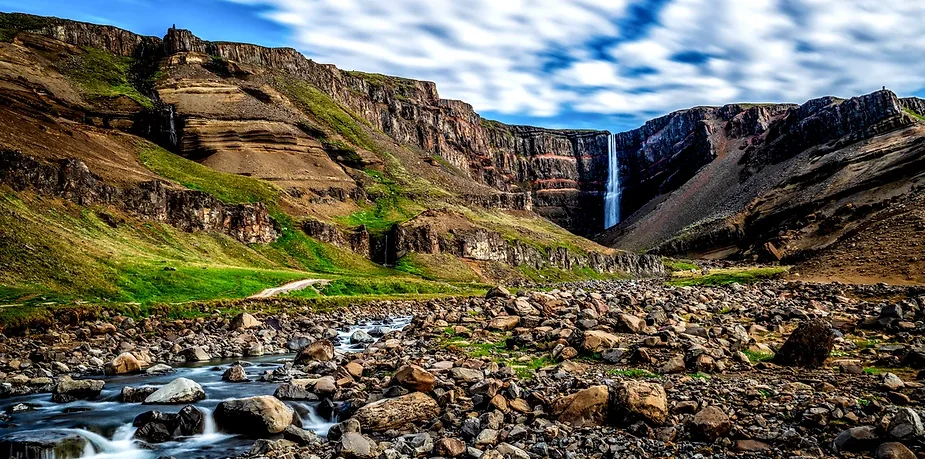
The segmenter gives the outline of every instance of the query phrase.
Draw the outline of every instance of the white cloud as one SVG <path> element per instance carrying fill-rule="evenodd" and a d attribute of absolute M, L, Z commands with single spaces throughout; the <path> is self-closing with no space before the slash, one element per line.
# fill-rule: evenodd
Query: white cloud
<path fill-rule="evenodd" d="M 656 23 L 634 41 L 621 40 L 617 22 L 626 17 L 630 0 L 394 0 L 376 3 L 359 0 L 231 0 L 272 7 L 268 17 L 293 28 L 293 45 L 314 59 L 341 67 L 436 81 L 443 97 L 467 100 L 479 110 L 535 116 L 552 116 L 565 111 L 639 115 L 664 112 L 696 105 L 713 105 L 740 101 L 799 102 L 826 94 L 848 96 L 869 92 L 885 85 L 903 94 L 925 88 L 925 3 L 903 0 L 673 0 L 658 12 Z M 566 65 L 549 70 L 544 66 L 550 53 L 566 59 Z M 590 42 L 604 38 L 616 38 L 602 50 L 589 47 Z"/>

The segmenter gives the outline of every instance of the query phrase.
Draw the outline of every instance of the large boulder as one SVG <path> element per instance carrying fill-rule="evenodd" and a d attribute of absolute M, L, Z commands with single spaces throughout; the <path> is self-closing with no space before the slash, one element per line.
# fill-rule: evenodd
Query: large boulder
<path fill-rule="evenodd" d="M 835 450 L 839 452 L 846 451 L 852 452 L 867 451 L 871 451 L 879 442 L 879 438 L 876 427 L 872 426 L 860 426 L 847 429 L 841 432 L 835 439 L 833 443 Z"/>
<path fill-rule="evenodd" d="M 233 318 L 230 325 L 232 330 L 256 328 L 262 324 L 255 317 L 248 313 L 244 312 L 238 315 Z"/>
<path fill-rule="evenodd" d="M 880 445 L 877 449 L 875 455 L 875 459 L 916 459 L 917 457 L 910 449 L 901 443 L 895 442 L 888 442 Z"/>
<path fill-rule="evenodd" d="M 274 396 L 257 396 L 247 398 L 227 400 L 219 403 L 214 413 L 215 422 L 222 430 L 232 433 L 262 438 L 281 433 L 293 422 L 294 411 Z"/>
<path fill-rule="evenodd" d="M 183 437 L 188 437 L 203 434 L 205 427 L 205 419 L 203 413 L 193 406 L 188 405 L 175 414 L 156 411 L 151 411 L 140 414 L 133 420 L 133 426 L 138 427 L 133 437 L 148 443 L 161 443 L 176 440 Z"/>
<path fill-rule="evenodd" d="M 240 364 L 235 364 L 223 373 L 222 378 L 223 381 L 235 383 L 240 382 L 245 382 L 249 381 L 245 369 Z"/>
<path fill-rule="evenodd" d="M 498 316 L 492 319 L 489 324 L 487 328 L 491 330 L 507 331 L 512 330 L 519 324 L 520 320 L 520 316 Z"/>
<path fill-rule="evenodd" d="M 194 381 L 186 378 L 177 378 L 145 398 L 143 404 L 191 404 L 206 398 L 206 394 L 200 385 Z"/>
<path fill-rule="evenodd" d="M 187 362 L 192 362 L 207 361 L 211 359 L 211 356 L 202 348 L 198 346 L 192 346 L 181 351 L 180 354 L 185 358 Z"/>
<path fill-rule="evenodd" d="M 87 399 L 94 398 L 99 396 L 104 386 L 104 381 L 98 380 L 74 380 L 69 377 L 62 377 L 53 390 L 52 401 L 58 403 L 68 403 L 80 399 Z"/>
<path fill-rule="evenodd" d="M 431 420 L 437 418 L 440 413 L 440 407 L 434 399 L 422 392 L 414 392 L 403 396 L 395 398 L 384 399 L 365 405 L 358 410 L 353 418 L 360 422 L 363 429 L 379 432 L 383 432 L 391 429 L 402 430 L 417 422 Z"/>
<path fill-rule="evenodd" d="M 415 365 L 405 365 L 397 370 L 397 372 L 392 376 L 391 385 L 399 385 L 413 391 L 424 392 L 429 392 L 433 390 L 435 385 L 436 379 L 434 375 L 420 367 Z"/>
<path fill-rule="evenodd" d="M 597 385 L 560 398 L 553 402 L 551 411 L 561 422 L 570 424 L 577 427 L 592 426 L 599 426 L 605 423 L 608 412 L 609 389 L 604 385 Z"/>
<path fill-rule="evenodd" d="M 583 342 L 582 342 L 581 346 L 584 351 L 588 353 L 601 353 L 609 349 L 617 347 L 619 343 L 619 338 L 613 334 L 598 330 L 589 330 L 584 332 Z"/>
<path fill-rule="evenodd" d="M 314 361 L 329 361 L 333 359 L 335 354 L 335 349 L 333 343 L 326 339 L 321 339 L 313 342 L 300 351 L 295 360 L 295 364 L 305 364 Z"/>
<path fill-rule="evenodd" d="M 667 396 L 664 388 L 660 384 L 631 380 L 618 383 L 611 388 L 613 394 L 611 412 L 615 421 L 625 425 L 641 420 L 657 425 L 663 424 L 668 416 Z"/>
<path fill-rule="evenodd" d="M 53 430 L 28 430 L 8 434 L 0 440 L 0 449 L 4 458 L 15 459 L 54 458 L 77 458 L 82 457 L 85 450 L 90 444 L 86 438 L 74 432 Z"/>
<path fill-rule="evenodd" d="M 137 373 L 141 371 L 141 365 L 135 356 L 127 352 L 121 354 L 115 358 L 104 367 L 104 373 L 107 375 L 117 375 Z"/>
<path fill-rule="evenodd" d="M 830 324 L 820 318 L 801 322 L 775 356 L 774 361 L 780 365 L 818 368 L 822 366 L 834 346 L 835 336 Z"/>
<path fill-rule="evenodd" d="M 693 418 L 689 426 L 690 431 L 693 438 L 708 442 L 712 442 L 721 437 L 728 435 L 732 426 L 730 419 L 722 410 L 715 406 L 708 406 L 697 413 Z"/>

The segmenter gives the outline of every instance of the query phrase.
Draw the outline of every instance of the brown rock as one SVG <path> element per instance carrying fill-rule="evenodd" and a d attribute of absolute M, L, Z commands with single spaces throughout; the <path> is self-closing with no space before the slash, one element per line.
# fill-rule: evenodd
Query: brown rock
<path fill-rule="evenodd" d="M 457 457 L 466 452 L 466 444 L 461 440 L 454 438 L 442 438 L 435 443 L 435 451 L 439 456 L 450 457 Z"/>
<path fill-rule="evenodd" d="M 589 330 L 584 333 L 584 340 L 582 346 L 583 350 L 590 353 L 600 353 L 608 349 L 616 347 L 619 343 L 619 339 L 615 335 L 599 330 Z"/>
<path fill-rule="evenodd" d="M 226 431 L 249 436 L 262 438 L 283 432 L 288 425 L 292 424 L 294 414 L 292 410 L 278 399 L 272 396 L 258 396 L 249 398 L 226 400 L 218 404 L 214 414 L 215 422 Z"/>
<path fill-rule="evenodd" d="M 715 406 L 708 406 L 697 413 L 693 418 L 690 425 L 691 434 L 694 438 L 708 442 L 712 442 L 721 437 L 727 436 L 731 429 L 731 422 L 728 416 L 722 410 Z"/>
<path fill-rule="evenodd" d="M 802 322 L 790 336 L 775 356 L 774 362 L 782 365 L 815 368 L 821 367 L 833 348 L 835 336 L 828 321 L 820 319 L 814 319 Z"/>
<path fill-rule="evenodd" d="M 140 362 L 130 353 L 125 352 L 119 355 L 108 364 L 105 366 L 104 371 L 106 375 L 115 375 L 130 374 L 140 372 L 141 368 Z"/>
<path fill-rule="evenodd" d="M 666 392 L 660 384 L 640 381 L 623 381 L 613 387 L 614 397 L 613 413 L 618 418 L 617 422 L 628 424 L 640 419 L 658 425 L 662 424 L 666 421 L 668 413 Z"/>
<path fill-rule="evenodd" d="M 880 445 L 877 449 L 875 455 L 876 459 L 916 459 L 916 455 L 904 445 L 898 442 L 888 442 Z"/>
<path fill-rule="evenodd" d="M 247 329 L 259 327 L 262 323 L 249 313 L 244 312 L 232 318 L 231 325 L 231 330 L 242 329 Z"/>
<path fill-rule="evenodd" d="M 552 414 L 562 422 L 578 427 L 603 425 L 607 417 L 609 392 L 608 387 L 600 384 L 563 397 L 554 401 L 551 408 Z"/>
<path fill-rule="evenodd" d="M 504 331 L 508 331 L 513 329 L 519 324 L 520 320 L 520 316 L 498 316 L 491 320 L 488 326 L 488 329 Z"/>
<path fill-rule="evenodd" d="M 313 361 L 329 361 L 334 358 L 335 350 L 333 343 L 326 339 L 321 339 L 313 342 L 301 350 L 295 360 L 295 364 L 304 364 Z"/>
<path fill-rule="evenodd" d="M 354 419 L 359 421 L 363 429 L 378 432 L 383 432 L 391 429 L 402 430 L 417 422 L 432 420 L 440 415 L 440 407 L 434 399 L 421 392 L 414 392 L 400 397 L 380 400 L 363 406 L 354 414 Z"/>
<path fill-rule="evenodd" d="M 398 370 L 393 376 L 391 382 L 392 385 L 399 385 L 413 391 L 424 392 L 429 392 L 433 390 L 436 380 L 434 375 L 418 366 L 414 365 L 405 365 Z"/>

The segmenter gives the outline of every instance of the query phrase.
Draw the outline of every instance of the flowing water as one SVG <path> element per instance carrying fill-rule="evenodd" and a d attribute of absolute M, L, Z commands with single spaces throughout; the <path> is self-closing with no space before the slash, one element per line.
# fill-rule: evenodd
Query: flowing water
<path fill-rule="evenodd" d="M 609 228 L 619 223 L 621 218 L 620 211 L 620 206 L 622 194 L 622 189 L 620 181 L 619 166 L 619 162 L 616 150 L 616 139 L 614 135 L 610 135 L 608 142 L 608 178 L 605 197 L 605 229 Z"/>
<path fill-rule="evenodd" d="M 0 436 L 31 431 L 53 431 L 77 434 L 87 439 L 90 443 L 81 456 L 96 459 L 153 459 L 162 456 L 172 456 L 180 458 L 216 458 L 247 452 L 254 440 L 221 433 L 216 429 L 212 413 L 220 401 L 227 399 L 273 394 L 281 383 L 260 382 L 256 380 L 267 371 L 283 365 L 294 357 L 290 354 L 258 357 L 246 360 L 254 365 L 244 368 L 252 382 L 232 383 L 221 381 L 222 373 L 238 360 L 217 360 L 187 364 L 175 367 L 176 373 L 155 376 L 133 375 L 100 378 L 106 382 L 100 397 L 95 400 L 83 400 L 61 404 L 51 402 L 51 395 L 47 393 L 16 397 L 0 400 L 0 407 L 5 409 L 21 403 L 32 406 L 34 410 L 11 414 L 12 421 L 0 424 Z M 206 425 L 203 434 L 179 441 L 150 445 L 153 449 L 144 449 L 132 439 L 136 429 L 131 424 L 136 416 L 147 411 L 177 412 L 184 405 L 143 405 L 139 403 L 120 403 L 117 398 L 124 386 L 162 385 L 180 377 L 188 378 L 200 384 L 207 395 L 206 399 L 194 404 L 204 415 Z M 367 344 L 350 344 L 350 337 L 357 329 L 371 333 L 378 328 L 383 332 L 405 328 L 411 317 L 400 317 L 379 321 L 367 322 L 338 330 L 336 348 L 343 352 L 356 352 L 364 350 Z M 317 412 L 318 402 L 287 402 L 301 419 L 305 429 L 312 430 L 323 436 L 337 420 L 325 418 Z M 58 459 L 53 454 L 44 459 Z"/>

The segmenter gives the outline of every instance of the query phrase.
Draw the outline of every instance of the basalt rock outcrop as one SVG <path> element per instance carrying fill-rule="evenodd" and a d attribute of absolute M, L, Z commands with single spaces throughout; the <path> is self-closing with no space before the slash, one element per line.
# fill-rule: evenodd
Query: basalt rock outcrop
<path fill-rule="evenodd" d="M 175 188 L 162 181 L 143 182 L 132 188 L 120 188 L 106 183 L 91 172 L 84 162 L 78 159 L 65 160 L 55 164 L 49 164 L 14 151 L 0 151 L 0 182 L 10 186 L 16 191 L 29 190 L 45 196 L 65 199 L 83 206 L 112 205 L 141 219 L 167 223 L 187 232 L 201 231 L 223 233 L 245 243 L 266 243 L 274 241 L 279 234 L 264 204 L 224 204 L 206 192 Z"/>
<path fill-rule="evenodd" d="M 463 176 L 501 192 L 495 198 L 493 193 L 463 200 L 519 210 L 533 210 L 572 231 L 584 235 L 602 230 L 603 193 L 606 186 L 608 133 L 604 131 L 553 130 L 523 126 L 511 126 L 481 118 L 468 103 L 440 98 L 435 83 L 341 70 L 332 65 L 316 63 L 292 48 L 267 48 L 249 44 L 203 41 L 187 30 L 170 28 L 164 38 L 144 37 L 112 27 L 23 15 L 17 16 L 22 30 L 77 46 L 97 48 L 120 55 L 181 69 L 208 68 L 212 77 L 152 88 L 167 105 L 176 106 L 175 138 L 151 132 L 162 145 L 198 159 L 220 154 L 209 166 L 225 165 L 227 172 L 246 173 L 272 180 L 278 171 L 254 169 L 245 164 L 228 164 L 229 156 L 273 155 L 281 149 L 311 153 L 314 157 L 298 164 L 320 165 L 306 168 L 305 172 L 330 181 L 330 185 L 350 188 L 349 180 L 332 165 L 320 160 L 321 146 L 308 137 L 283 125 L 296 126 L 300 121 L 286 106 L 285 96 L 265 86 L 250 87 L 271 72 L 311 84 L 364 122 L 402 144 L 425 153 L 442 157 Z M 210 111 L 197 97 L 227 100 Z M 136 129 L 158 131 L 149 127 L 159 123 L 157 115 Z M 215 82 L 216 74 L 230 78 L 230 83 Z M 262 121 L 258 124 L 233 125 L 234 121 Z M 161 119 L 175 115 L 165 107 Z M 529 199 L 511 197 L 529 194 Z"/>
<path fill-rule="evenodd" d="M 461 258 L 482 261 L 497 261 L 513 266 L 525 266 L 536 269 L 551 267 L 569 270 L 586 268 L 605 273 L 623 273 L 629 275 L 643 277 L 662 276 L 665 271 L 664 265 L 658 257 L 624 252 L 605 253 L 601 252 L 570 250 L 565 247 L 545 248 L 505 237 L 502 233 L 474 225 L 465 224 L 446 229 L 439 229 L 426 218 L 441 211 L 428 211 L 418 218 L 394 227 L 391 232 L 393 259 L 397 259 L 411 252 L 429 254 L 447 253 Z"/>

